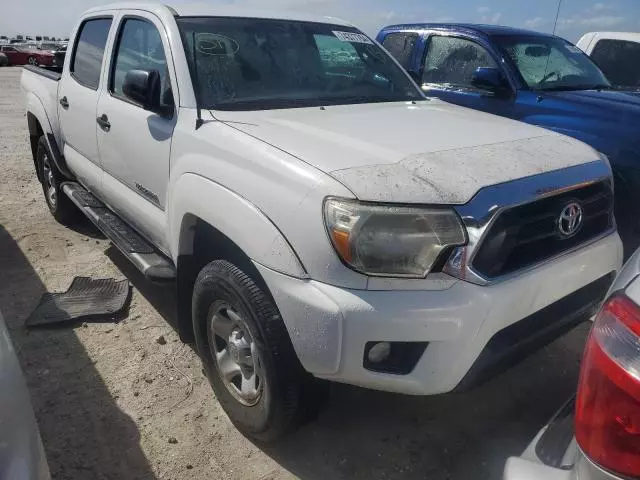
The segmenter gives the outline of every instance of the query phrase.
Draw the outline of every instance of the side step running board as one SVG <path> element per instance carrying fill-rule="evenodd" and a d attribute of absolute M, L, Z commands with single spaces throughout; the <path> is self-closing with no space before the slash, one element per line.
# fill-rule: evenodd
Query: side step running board
<path fill-rule="evenodd" d="M 62 184 L 63 191 L 70 199 L 150 281 L 170 281 L 175 279 L 176 275 L 175 268 L 171 260 L 161 254 L 146 240 L 98 199 L 79 184 L 72 182 Z"/>

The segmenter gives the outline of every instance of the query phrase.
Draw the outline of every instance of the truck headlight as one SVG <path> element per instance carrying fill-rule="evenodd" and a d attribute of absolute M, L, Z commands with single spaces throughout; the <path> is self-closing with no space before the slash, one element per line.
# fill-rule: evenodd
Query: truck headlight
<path fill-rule="evenodd" d="M 422 278 L 427 275 L 444 249 L 453 246 L 464 245 L 466 241 L 465 230 L 457 214 L 451 208 L 427 208 L 368 204 L 350 200 L 329 198 L 325 200 L 324 211 L 326 227 L 333 246 L 343 262 L 356 270 L 369 275 Z"/>

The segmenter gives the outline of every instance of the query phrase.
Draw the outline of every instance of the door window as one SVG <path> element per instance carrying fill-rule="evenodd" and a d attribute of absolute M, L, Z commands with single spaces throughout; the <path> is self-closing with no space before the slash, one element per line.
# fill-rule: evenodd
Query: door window
<path fill-rule="evenodd" d="M 605 40 L 598 41 L 591 54 L 592 58 L 611 82 L 617 86 L 630 87 L 635 88 L 640 87 L 640 43 L 630 41 L 618 40 Z"/>
<path fill-rule="evenodd" d="M 387 35 L 382 44 L 396 59 L 405 69 L 409 69 L 412 55 L 415 45 L 418 39 L 418 33 L 400 32 L 395 32 Z"/>
<path fill-rule="evenodd" d="M 73 77 L 81 84 L 95 90 L 98 88 L 105 47 L 112 20 L 109 18 L 100 18 L 85 21 L 80 28 L 78 38 L 72 60 L 70 69 Z"/>
<path fill-rule="evenodd" d="M 422 80 L 423 84 L 436 84 L 454 88 L 476 89 L 472 84 L 472 79 L 477 68 L 482 67 L 498 68 L 497 64 L 486 50 L 475 42 L 460 38 L 444 36 L 432 36 L 429 43 Z"/>
<path fill-rule="evenodd" d="M 119 37 L 110 85 L 110 91 L 117 97 L 124 97 L 122 89 L 126 75 L 129 71 L 134 70 L 158 71 L 161 81 L 161 104 L 165 106 L 173 105 L 166 57 L 160 35 L 156 27 L 150 22 L 136 18 L 129 18 L 124 20 Z"/>

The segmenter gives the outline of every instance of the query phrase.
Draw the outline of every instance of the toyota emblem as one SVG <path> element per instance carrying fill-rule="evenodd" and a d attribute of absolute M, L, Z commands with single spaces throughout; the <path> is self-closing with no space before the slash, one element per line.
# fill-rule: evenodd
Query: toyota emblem
<path fill-rule="evenodd" d="M 562 210 L 558 219 L 558 229 L 562 237 L 567 238 L 571 237 L 579 231 L 583 222 L 583 210 L 580 204 L 576 202 L 573 202 L 566 205 Z"/>

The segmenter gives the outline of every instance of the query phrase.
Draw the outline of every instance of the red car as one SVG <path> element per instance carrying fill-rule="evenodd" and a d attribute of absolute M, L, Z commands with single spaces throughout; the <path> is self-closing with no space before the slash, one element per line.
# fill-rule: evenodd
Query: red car
<path fill-rule="evenodd" d="M 21 65 L 28 64 L 37 66 L 38 65 L 42 65 L 51 66 L 53 63 L 54 55 L 48 51 L 43 51 L 33 48 L 34 49 L 11 45 L 0 46 L 0 52 L 4 53 L 8 58 L 10 65 Z"/>

